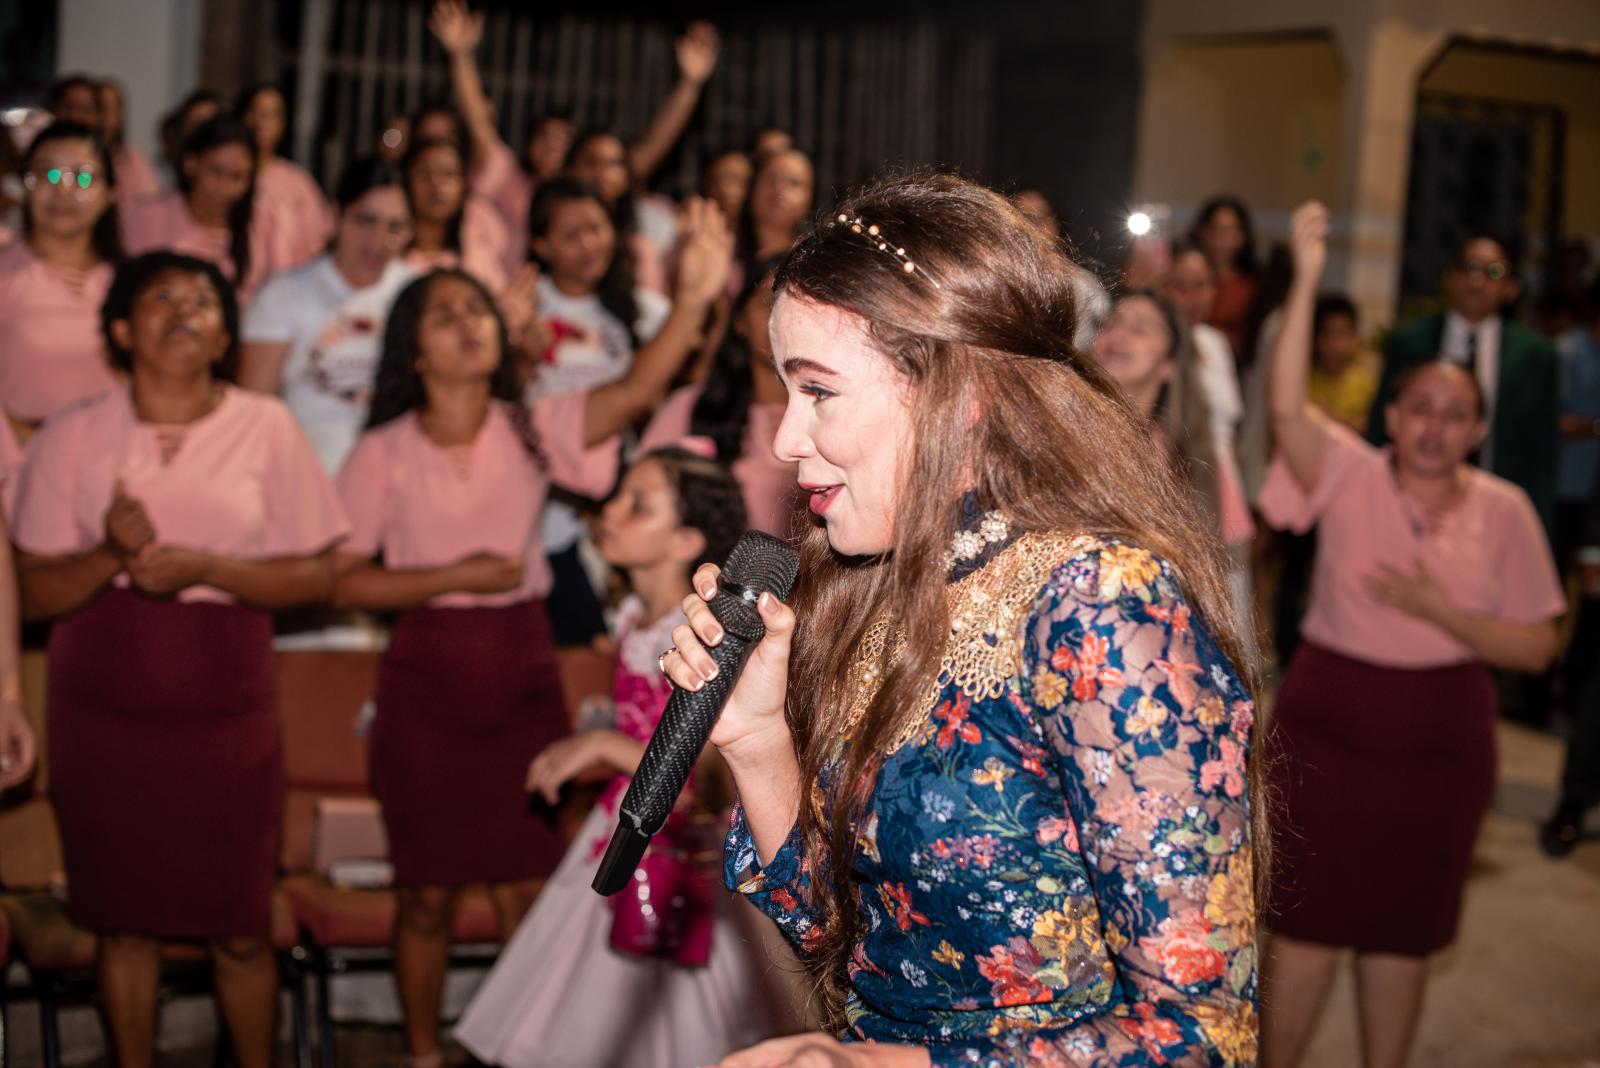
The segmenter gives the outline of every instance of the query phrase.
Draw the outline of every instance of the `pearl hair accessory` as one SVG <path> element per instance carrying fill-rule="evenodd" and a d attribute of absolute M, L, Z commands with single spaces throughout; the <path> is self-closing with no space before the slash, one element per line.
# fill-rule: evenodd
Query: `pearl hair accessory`
<path fill-rule="evenodd" d="M 908 274 L 919 273 L 936 288 L 942 288 L 936 280 L 925 270 L 919 267 L 907 254 L 905 249 L 889 241 L 876 224 L 868 224 L 858 217 L 852 217 L 844 212 L 836 217 L 835 224 L 846 226 L 854 233 L 863 235 L 876 246 L 878 250 L 891 254 L 900 262 L 902 270 Z"/>

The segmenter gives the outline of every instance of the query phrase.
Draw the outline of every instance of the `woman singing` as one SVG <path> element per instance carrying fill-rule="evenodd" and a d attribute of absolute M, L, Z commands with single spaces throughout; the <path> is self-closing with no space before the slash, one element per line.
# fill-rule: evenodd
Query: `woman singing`
<path fill-rule="evenodd" d="M 776 275 L 771 338 L 789 403 L 774 443 L 778 458 L 794 462 L 816 523 L 803 541 L 801 575 L 791 607 L 761 598 L 767 633 L 750 658 L 711 737 L 736 778 L 741 803 L 726 850 L 727 883 L 773 917 L 805 957 L 831 1032 L 779 1039 L 728 1057 L 724 1066 L 1253 1064 L 1256 1053 L 1250 692 L 1234 665 L 1246 663 L 1227 597 L 1218 541 L 1149 439 L 1149 426 L 1088 356 L 1074 349 L 1073 265 L 1000 195 L 951 176 L 929 175 L 883 181 L 850 198 L 797 244 Z M 663 665 L 676 686 L 699 689 L 713 670 L 715 568 L 703 567 Z"/>

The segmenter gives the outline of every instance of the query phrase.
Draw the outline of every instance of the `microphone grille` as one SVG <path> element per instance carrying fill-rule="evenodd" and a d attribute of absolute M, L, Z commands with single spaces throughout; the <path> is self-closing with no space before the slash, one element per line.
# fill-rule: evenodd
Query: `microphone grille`
<path fill-rule="evenodd" d="M 788 599 L 798 572 L 798 554 L 788 543 L 764 532 L 752 530 L 743 535 L 728 556 L 723 569 L 723 576 L 726 581 L 758 593 L 767 592 L 781 600 Z M 719 596 L 710 603 L 714 612 L 730 631 L 758 640 L 764 629 L 754 604 L 735 596 Z"/>

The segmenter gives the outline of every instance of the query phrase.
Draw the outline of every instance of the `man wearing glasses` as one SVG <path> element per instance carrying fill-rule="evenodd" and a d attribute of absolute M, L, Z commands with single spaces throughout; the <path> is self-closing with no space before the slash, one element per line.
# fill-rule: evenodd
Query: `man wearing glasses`
<path fill-rule="evenodd" d="M 1455 263 L 1445 272 L 1447 311 L 1396 325 L 1384 345 L 1385 363 L 1381 382 L 1370 417 L 1368 435 L 1375 444 L 1385 444 L 1388 435 L 1384 413 L 1397 377 L 1415 365 L 1437 359 L 1453 361 L 1471 369 L 1482 388 L 1492 424 L 1477 456 L 1478 465 L 1520 486 L 1532 499 L 1548 532 L 1553 530 L 1558 459 L 1559 359 L 1551 343 L 1527 329 L 1500 316 L 1521 290 L 1504 246 L 1494 238 L 1476 235 L 1463 242 Z"/>

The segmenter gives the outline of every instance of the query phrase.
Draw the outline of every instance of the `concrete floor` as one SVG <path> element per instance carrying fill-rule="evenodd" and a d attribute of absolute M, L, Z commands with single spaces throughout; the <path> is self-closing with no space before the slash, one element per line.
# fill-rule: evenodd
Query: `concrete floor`
<path fill-rule="evenodd" d="M 1590 822 L 1590 837 L 1562 862 L 1546 858 L 1536 843 L 1536 824 L 1550 812 L 1559 775 L 1561 747 L 1551 736 L 1507 724 L 1500 731 L 1500 784 L 1494 808 L 1484 829 L 1468 889 L 1460 942 L 1436 960 L 1411 1068 L 1600 1068 L 1600 812 Z M 164 1009 L 162 1062 L 165 1068 L 207 1068 L 211 1063 L 211 1010 L 207 1002 L 184 998 Z M 1356 1068 L 1359 1064 L 1352 986 L 1346 973 L 1336 986 L 1303 1068 Z M 402 1064 L 400 1036 L 395 1027 L 347 1024 L 339 1028 L 339 1063 L 359 1068 Z M 31 1068 L 39 1064 L 36 1016 L 32 1004 L 7 1006 L 8 1068 Z M 72 1066 L 104 1064 L 92 1015 L 76 1009 L 63 1024 Z M 446 1058 L 453 1068 L 467 1060 L 457 1048 Z M 280 1063 L 293 1064 L 287 1046 Z"/>

